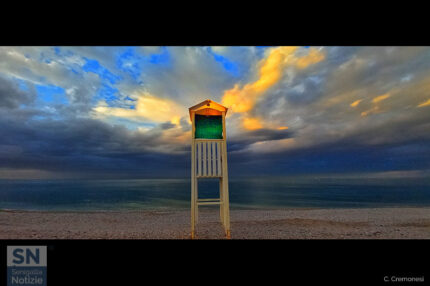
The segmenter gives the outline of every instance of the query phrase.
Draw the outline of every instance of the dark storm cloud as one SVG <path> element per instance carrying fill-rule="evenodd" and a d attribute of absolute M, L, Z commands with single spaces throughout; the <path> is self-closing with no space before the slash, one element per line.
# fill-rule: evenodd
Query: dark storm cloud
<path fill-rule="evenodd" d="M 113 172 L 123 175 L 129 173 L 135 176 L 143 176 L 156 173 L 166 168 L 168 174 L 177 164 L 176 160 L 178 156 L 168 155 L 148 149 L 149 146 L 157 146 L 165 144 L 159 140 L 159 133 L 155 132 L 148 134 L 134 133 L 122 126 L 114 126 L 89 118 L 76 118 L 65 121 L 46 118 L 35 120 L 33 116 L 39 116 L 44 113 L 29 114 L 0 112 L 0 134 L 6 135 L 0 137 L 0 168 L 35 169 L 66 172 L 80 172 L 85 175 L 89 173 Z M 184 165 L 187 161 L 183 159 L 179 165 Z"/>
<path fill-rule="evenodd" d="M 263 129 L 251 131 L 239 135 L 233 136 L 228 140 L 228 149 L 230 152 L 235 151 L 242 150 L 249 145 L 259 142 L 261 142 L 284 139 L 292 137 L 292 132 L 285 130 Z"/>
<path fill-rule="evenodd" d="M 175 127 L 176 125 L 170 122 L 167 122 L 160 124 L 161 129 L 165 130 L 170 129 Z"/>
<path fill-rule="evenodd" d="M 188 117 L 182 117 L 180 120 L 180 125 L 182 129 L 184 132 L 189 131 L 191 130 L 191 126 L 188 122 Z"/>
<path fill-rule="evenodd" d="M 231 172 L 237 175 L 281 175 L 334 173 L 338 174 L 347 173 L 356 173 L 385 171 L 426 170 L 430 169 L 430 138 L 405 138 L 396 142 L 380 144 L 363 144 L 360 140 L 360 136 L 337 141 L 319 144 L 315 145 L 310 148 L 304 148 L 279 152 L 267 153 L 231 153 L 229 159 L 229 167 Z"/>
<path fill-rule="evenodd" d="M 430 170 L 430 112 L 424 109 L 417 109 L 412 116 L 405 117 L 405 114 L 398 114 L 396 118 L 374 120 L 365 128 L 356 128 L 353 132 L 340 136 L 336 135 L 327 139 L 327 133 L 323 131 L 319 141 L 317 134 L 307 140 L 316 140 L 309 146 L 305 140 L 302 145 L 290 150 L 260 153 L 256 152 L 233 152 L 230 156 L 230 169 L 238 175 L 255 174 L 278 175 L 295 174 L 340 173 L 417 170 Z M 321 140 L 322 136 L 326 136 L 326 140 Z M 383 113 L 378 116 L 383 117 Z"/>
<path fill-rule="evenodd" d="M 32 92 L 25 92 L 19 89 L 17 84 L 0 76 L 0 107 L 13 109 L 18 107 L 22 104 L 29 104 L 33 102 L 36 96 L 34 91 Z"/>

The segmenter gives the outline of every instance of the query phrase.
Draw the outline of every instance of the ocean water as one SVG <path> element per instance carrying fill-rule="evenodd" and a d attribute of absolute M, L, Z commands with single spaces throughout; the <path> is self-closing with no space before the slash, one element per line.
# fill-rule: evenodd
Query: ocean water
<path fill-rule="evenodd" d="M 242 178 L 230 179 L 230 201 L 232 209 L 244 208 L 248 209 L 263 208 L 350 208 L 373 207 L 414 206 L 430 206 L 430 178 L 374 179 L 354 179 L 275 178 Z M 74 211 L 97 210 L 131 210 L 148 209 L 152 210 L 189 209 L 190 205 L 190 179 L 149 179 L 127 180 L 0 180 L 0 209 L 41 210 L 69 210 Z M 200 180 L 199 185 L 199 198 L 205 198 L 218 197 L 218 180 Z"/>

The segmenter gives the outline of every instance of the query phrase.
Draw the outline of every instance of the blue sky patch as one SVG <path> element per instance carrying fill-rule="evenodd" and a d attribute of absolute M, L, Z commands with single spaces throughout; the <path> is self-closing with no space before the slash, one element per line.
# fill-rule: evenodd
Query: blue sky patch
<path fill-rule="evenodd" d="M 108 84 L 104 83 L 102 83 L 100 88 L 98 90 L 96 96 L 93 98 L 93 102 L 96 102 L 100 100 L 104 100 L 108 103 L 114 101 L 118 99 L 119 90 L 116 88 L 114 88 Z"/>
<path fill-rule="evenodd" d="M 125 99 L 127 100 L 134 101 L 138 101 L 135 99 L 133 99 L 128 96 L 126 96 Z"/>
<path fill-rule="evenodd" d="M 116 64 L 117 68 L 129 74 L 134 80 L 138 85 L 143 83 L 140 79 L 143 70 L 145 70 L 145 64 L 153 64 L 165 67 L 169 66 L 171 62 L 171 57 L 169 52 L 166 47 L 162 47 L 160 52 L 151 54 L 147 56 L 142 55 L 137 51 L 136 47 L 126 47 L 124 51 L 117 56 L 116 60 Z"/>
<path fill-rule="evenodd" d="M 136 53 L 134 47 L 130 47 L 125 50 L 125 52 L 121 53 L 116 60 L 116 64 L 119 69 L 126 72 L 131 75 L 134 80 L 138 80 L 138 79 L 141 74 L 141 64 L 144 59 L 144 58 Z"/>
<path fill-rule="evenodd" d="M 218 54 L 214 53 L 212 49 L 210 48 L 209 47 L 208 51 L 214 58 L 217 62 L 221 63 L 224 69 L 231 74 L 236 77 L 239 77 L 239 69 L 237 64 L 231 61 L 227 58 Z"/>
<path fill-rule="evenodd" d="M 149 57 L 149 62 L 153 64 L 166 65 L 168 65 L 170 62 L 170 55 L 166 47 L 162 47 L 161 49 L 161 53 L 151 54 Z"/>
<path fill-rule="evenodd" d="M 84 66 L 82 67 L 85 72 L 92 72 L 98 75 L 99 75 L 102 80 L 106 80 L 113 84 L 117 83 L 121 78 L 120 76 L 114 74 L 100 64 L 97 60 L 92 60 L 87 58 L 83 58 L 86 62 Z"/>
<path fill-rule="evenodd" d="M 53 85 L 36 85 L 37 97 L 37 98 L 45 103 L 62 104 L 67 104 L 68 100 L 64 89 L 61 87 Z"/>

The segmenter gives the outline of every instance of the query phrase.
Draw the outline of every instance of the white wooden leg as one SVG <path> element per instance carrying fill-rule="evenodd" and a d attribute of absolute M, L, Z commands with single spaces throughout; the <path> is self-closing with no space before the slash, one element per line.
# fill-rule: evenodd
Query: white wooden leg
<path fill-rule="evenodd" d="M 220 203 L 220 220 L 224 228 L 224 218 L 223 201 L 223 185 L 222 178 L 220 178 L 219 181 L 219 187 Z"/>
<path fill-rule="evenodd" d="M 231 237 L 230 230 L 230 224 L 229 203 L 229 199 L 228 180 L 228 176 L 227 157 L 226 142 L 223 142 L 222 155 L 223 153 L 223 163 L 222 161 L 223 167 L 223 198 L 223 208 L 224 226 L 226 237 L 229 238 Z"/>
<path fill-rule="evenodd" d="M 193 178 L 191 185 L 191 222 L 191 237 L 192 239 L 195 238 L 195 192 L 194 188 L 195 188 L 194 180 Z"/>
<path fill-rule="evenodd" d="M 230 238 L 230 222 L 229 207 L 229 203 L 228 184 L 228 180 L 227 178 L 223 178 L 223 207 L 224 213 L 223 211 L 224 221 L 224 227 L 227 238 Z"/>
<path fill-rule="evenodd" d="M 193 141 L 192 143 L 192 148 L 191 153 L 192 151 L 191 162 L 191 239 L 195 239 L 195 213 L 196 201 L 195 196 L 196 198 L 195 181 L 196 179 L 195 174 L 195 145 Z"/>
<path fill-rule="evenodd" d="M 224 198 L 225 206 L 225 224 L 226 234 L 227 238 L 231 238 L 230 229 L 230 216 L 229 197 L 229 192 L 228 185 L 228 181 L 227 179 L 226 185 L 226 189 L 224 192 L 225 200 Z"/>
<path fill-rule="evenodd" d="M 196 225 L 198 223 L 198 219 L 199 215 L 198 214 L 198 210 L 199 208 L 197 203 L 198 199 L 198 180 L 196 177 L 195 182 L 195 221 Z"/>

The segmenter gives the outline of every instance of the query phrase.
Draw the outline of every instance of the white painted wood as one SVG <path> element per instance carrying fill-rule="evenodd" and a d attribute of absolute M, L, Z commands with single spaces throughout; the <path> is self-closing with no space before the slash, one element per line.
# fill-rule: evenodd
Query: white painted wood
<path fill-rule="evenodd" d="M 218 198 L 209 198 L 207 199 L 199 199 L 198 202 L 211 201 L 220 201 L 220 199 Z"/>
<path fill-rule="evenodd" d="M 224 217 L 223 206 L 224 208 L 223 203 L 223 187 L 222 178 L 220 178 L 219 181 L 219 186 L 220 200 L 221 204 L 220 205 L 220 220 L 223 226 L 224 226 Z"/>
<path fill-rule="evenodd" d="M 196 177 L 201 178 L 222 177 L 222 155 L 223 157 L 222 148 L 222 142 L 217 141 L 213 142 L 208 140 L 201 142 L 195 142 L 195 153 L 196 167 L 195 171 Z"/>
<path fill-rule="evenodd" d="M 226 142 L 226 133 L 225 118 L 226 112 L 222 112 L 222 116 L 223 132 L 223 137 L 222 141 L 225 142 Z"/>
<path fill-rule="evenodd" d="M 207 142 L 202 142 L 203 150 L 203 162 L 202 160 L 203 166 L 203 171 L 202 175 L 205 176 L 207 175 L 206 169 L 207 165 L 206 148 Z"/>
<path fill-rule="evenodd" d="M 212 151 L 212 174 L 213 176 L 217 176 L 218 175 L 216 169 L 217 171 L 216 166 L 216 143 L 214 142 L 211 143 Z"/>
<path fill-rule="evenodd" d="M 223 176 L 212 175 L 210 176 L 206 175 L 206 176 L 201 175 L 203 176 L 198 176 L 199 179 L 210 178 L 219 178 Z"/>
<path fill-rule="evenodd" d="M 191 156 L 192 156 L 191 161 L 191 238 L 193 239 L 195 236 L 195 208 L 196 204 L 195 193 L 195 183 L 197 179 L 196 180 L 195 171 L 195 141 L 194 143 L 195 135 L 195 126 L 193 123 L 192 129 Z M 193 112 L 192 117 L 192 122 L 196 122 L 193 120 L 195 119 L 195 115 Z"/>
<path fill-rule="evenodd" d="M 198 202 L 197 205 L 219 205 L 222 203 L 218 202 Z"/>
<path fill-rule="evenodd" d="M 221 176 L 221 147 L 220 149 L 221 143 L 219 142 L 216 143 L 217 147 L 217 175 L 220 176 Z"/>
<path fill-rule="evenodd" d="M 196 177 L 194 182 L 195 186 L 195 224 L 199 223 L 198 222 L 198 216 L 199 218 L 198 211 L 198 202 L 197 204 L 198 200 L 198 181 Z"/>
<path fill-rule="evenodd" d="M 208 176 L 212 176 L 212 155 L 211 150 L 212 142 L 208 141 L 210 142 L 207 142 L 208 146 L 208 157 L 207 155 L 208 161 Z"/>
<path fill-rule="evenodd" d="M 201 176 L 202 174 L 202 161 L 201 157 L 202 149 L 202 143 L 197 143 L 198 162 L 198 176 Z"/>
<path fill-rule="evenodd" d="M 225 112 L 222 113 L 223 133 L 223 138 L 224 140 L 222 144 L 222 148 L 223 152 L 222 156 L 223 164 L 223 205 L 224 215 L 225 233 L 227 238 L 230 238 L 231 235 L 230 230 L 230 223 L 229 202 L 228 177 L 227 155 L 226 137 L 225 116 Z"/>

